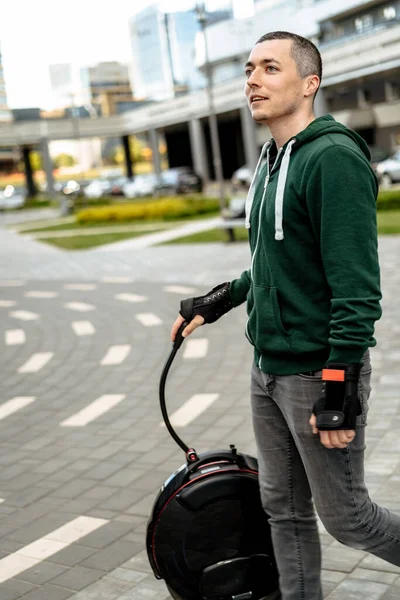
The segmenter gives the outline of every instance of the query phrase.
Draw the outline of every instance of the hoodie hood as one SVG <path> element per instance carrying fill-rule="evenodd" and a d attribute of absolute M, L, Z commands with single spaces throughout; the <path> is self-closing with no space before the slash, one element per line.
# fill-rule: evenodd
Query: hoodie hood
<path fill-rule="evenodd" d="M 322 136 L 330 134 L 342 134 L 352 139 L 357 145 L 369 162 L 371 157 L 369 149 L 366 143 L 360 135 L 338 122 L 330 115 L 317 118 L 295 136 L 289 139 L 279 151 L 273 170 L 280 165 L 278 180 L 275 199 L 275 239 L 278 241 L 283 240 L 284 236 L 283 229 L 283 207 L 286 182 L 290 166 L 290 159 L 292 152 L 296 151 L 302 146 Z M 250 215 L 256 187 L 259 183 L 260 174 L 265 165 L 269 160 L 269 152 L 274 141 L 272 139 L 263 146 L 252 180 L 248 193 L 245 206 L 246 218 L 245 227 L 250 229 Z M 268 173 L 264 181 L 264 195 L 269 181 L 270 173 L 268 168 Z"/>

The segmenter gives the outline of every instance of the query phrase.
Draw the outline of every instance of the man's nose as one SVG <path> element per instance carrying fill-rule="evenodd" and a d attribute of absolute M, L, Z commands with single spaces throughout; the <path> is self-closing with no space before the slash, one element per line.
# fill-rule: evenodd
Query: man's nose
<path fill-rule="evenodd" d="M 249 87 L 250 88 L 257 87 L 259 86 L 259 82 L 258 77 L 255 73 L 255 71 L 253 71 L 249 76 L 247 80 L 247 84 Z"/>

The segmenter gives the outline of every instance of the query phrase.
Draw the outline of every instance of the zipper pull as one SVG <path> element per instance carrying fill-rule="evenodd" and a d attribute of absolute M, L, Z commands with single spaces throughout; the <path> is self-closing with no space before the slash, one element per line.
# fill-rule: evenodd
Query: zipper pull
<path fill-rule="evenodd" d="M 267 175 L 265 179 L 264 186 L 264 190 L 265 190 L 268 184 L 269 180 L 269 175 Z"/>

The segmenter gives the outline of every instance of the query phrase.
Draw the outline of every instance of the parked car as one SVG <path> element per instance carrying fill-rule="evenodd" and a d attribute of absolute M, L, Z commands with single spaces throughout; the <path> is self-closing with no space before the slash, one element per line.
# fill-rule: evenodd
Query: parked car
<path fill-rule="evenodd" d="M 156 175 L 149 173 L 135 176 L 132 181 L 128 181 L 122 185 L 122 191 L 123 195 L 127 198 L 136 198 L 140 197 L 153 196 L 156 190 L 157 183 L 158 183 Z"/>
<path fill-rule="evenodd" d="M 245 165 L 236 170 L 233 174 L 231 178 L 232 192 L 240 192 L 247 191 L 250 186 L 252 177 L 252 173 L 249 167 Z"/>
<path fill-rule="evenodd" d="M 111 187 L 110 190 L 110 194 L 113 196 L 119 196 L 123 195 L 123 186 L 129 181 L 127 176 L 120 176 L 116 177 L 110 178 L 110 183 Z"/>
<path fill-rule="evenodd" d="M 376 173 L 376 168 L 379 163 L 389 158 L 389 153 L 381 148 L 376 146 L 370 146 L 369 148 L 371 155 L 371 166 L 375 173 Z"/>
<path fill-rule="evenodd" d="M 400 149 L 394 155 L 383 161 L 378 163 L 376 167 L 376 171 L 382 187 L 384 188 L 388 188 L 394 183 L 400 182 Z"/>
<path fill-rule="evenodd" d="M 171 194 L 173 195 L 189 193 L 198 193 L 202 192 L 203 186 L 201 177 L 195 173 L 191 167 L 177 167 L 166 170 L 161 173 L 160 181 L 158 182 L 156 191 L 158 195 L 165 194 Z"/>
<path fill-rule="evenodd" d="M 5 189 L 0 192 L 0 210 L 8 209 L 13 208 L 19 208 L 24 206 L 26 198 L 26 191 L 22 188 L 16 188 L 12 185 L 7 185 Z"/>
<path fill-rule="evenodd" d="M 83 188 L 83 195 L 88 198 L 97 199 L 102 197 L 111 193 L 112 184 L 110 180 L 106 179 L 97 179 L 90 182 L 87 186 Z"/>
<path fill-rule="evenodd" d="M 240 219 L 245 217 L 245 202 L 247 195 L 247 193 L 251 183 L 252 175 L 251 169 L 246 164 L 238 169 L 232 174 L 231 181 L 231 199 L 228 206 L 224 211 L 223 218 L 236 218 Z"/>

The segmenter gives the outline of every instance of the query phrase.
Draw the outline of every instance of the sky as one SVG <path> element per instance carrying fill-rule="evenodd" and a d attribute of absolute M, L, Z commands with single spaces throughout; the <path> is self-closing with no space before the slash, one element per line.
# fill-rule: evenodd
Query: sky
<path fill-rule="evenodd" d="M 8 104 L 10 108 L 20 108 L 31 107 L 52 108 L 52 102 L 48 71 L 49 64 L 72 63 L 84 66 L 102 61 L 116 61 L 126 62 L 130 61 L 130 47 L 128 22 L 130 17 L 147 6 L 154 3 L 154 0 L 113 0 L 104 3 L 97 0 L 68 0 L 64 3 L 51 0 L 20 0 L 16 2 L 4 1 L 0 4 L 0 44 L 2 54 Z M 190 9 L 195 5 L 195 0 L 160 0 L 161 7 L 169 11 Z M 222 0 L 207 0 L 206 5 L 211 11 L 226 3 Z M 244 0 L 233 0 L 237 17 L 246 16 L 240 14 L 243 9 Z"/>

